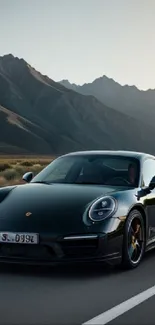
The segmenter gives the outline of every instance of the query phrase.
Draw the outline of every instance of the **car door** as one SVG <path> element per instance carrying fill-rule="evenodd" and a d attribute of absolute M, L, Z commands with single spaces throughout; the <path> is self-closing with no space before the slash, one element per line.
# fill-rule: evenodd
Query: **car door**
<path fill-rule="evenodd" d="M 153 190 L 152 190 L 150 194 L 147 195 L 144 201 L 145 201 L 147 218 L 148 218 L 148 236 L 151 241 L 152 241 L 154 237 L 154 242 L 155 240 L 155 189 Z M 142 178 L 143 186 L 148 186 L 150 182 L 155 175 L 155 159 L 151 158 L 147 158 L 143 163 L 142 174 Z"/>

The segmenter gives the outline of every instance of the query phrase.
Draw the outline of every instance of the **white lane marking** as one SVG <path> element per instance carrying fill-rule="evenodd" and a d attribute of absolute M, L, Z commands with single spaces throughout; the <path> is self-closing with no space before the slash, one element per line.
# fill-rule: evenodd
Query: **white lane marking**
<path fill-rule="evenodd" d="M 155 286 L 152 287 L 142 292 L 118 305 L 106 311 L 101 314 L 82 324 L 83 325 L 102 325 L 106 324 L 114 319 L 128 311 L 138 305 L 145 301 L 151 297 L 155 295 Z"/>

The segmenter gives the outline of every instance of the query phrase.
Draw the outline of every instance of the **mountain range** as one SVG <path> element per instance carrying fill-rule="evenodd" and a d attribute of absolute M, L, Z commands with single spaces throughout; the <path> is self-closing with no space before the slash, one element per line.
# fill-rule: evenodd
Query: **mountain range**
<path fill-rule="evenodd" d="M 0 56 L 0 154 L 50 154 L 59 155 L 71 151 L 91 149 L 109 149 L 120 150 L 122 149 L 144 151 L 155 154 L 155 149 L 153 140 L 155 133 L 153 119 L 154 115 L 155 91 L 149 89 L 145 96 L 149 101 L 144 100 L 144 93 L 134 87 L 132 89 L 128 86 L 123 87 L 106 77 L 98 79 L 91 84 L 81 86 L 71 85 L 68 81 L 57 82 L 42 74 L 29 65 L 24 59 L 19 59 L 11 54 Z"/>
<path fill-rule="evenodd" d="M 135 86 L 131 86 L 127 85 L 123 86 L 118 83 L 111 78 L 106 77 L 108 76 L 104 76 L 94 80 L 92 83 L 88 83 L 81 86 L 75 84 L 71 84 L 68 80 L 63 80 L 59 82 L 67 88 L 75 91 L 79 93 L 87 96 L 92 95 L 105 105 L 115 109 L 120 112 L 124 113 L 139 120 L 141 122 L 146 122 L 154 127 L 155 109 L 155 90 L 151 89 L 143 91 L 144 90 L 140 90 Z"/>

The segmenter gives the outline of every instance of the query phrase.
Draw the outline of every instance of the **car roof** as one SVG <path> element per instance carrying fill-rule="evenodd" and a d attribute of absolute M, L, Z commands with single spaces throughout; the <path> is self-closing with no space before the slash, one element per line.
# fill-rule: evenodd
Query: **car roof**
<path fill-rule="evenodd" d="M 70 156 L 93 155 L 106 155 L 119 156 L 123 156 L 127 157 L 136 158 L 140 160 L 142 160 L 146 158 L 151 158 L 155 159 L 155 156 L 152 155 L 147 153 L 134 151 L 120 150 L 86 150 L 87 151 L 83 151 L 71 152 L 67 154 L 63 155 L 64 156 Z"/>

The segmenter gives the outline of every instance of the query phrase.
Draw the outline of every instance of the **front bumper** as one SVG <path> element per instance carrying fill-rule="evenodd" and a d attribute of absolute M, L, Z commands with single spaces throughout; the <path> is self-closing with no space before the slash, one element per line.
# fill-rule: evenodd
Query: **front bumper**
<path fill-rule="evenodd" d="M 91 262 L 104 261 L 111 264 L 116 264 L 120 262 L 122 257 L 122 243 L 123 237 L 121 234 L 117 235 L 97 234 L 83 234 L 81 235 L 77 235 L 65 237 L 58 240 L 52 240 L 45 237 L 41 240 L 40 244 L 36 245 L 26 244 L 10 244 L 6 243 L 0 244 L 0 262 L 9 263 L 31 264 L 34 265 L 48 265 L 58 263 L 81 262 Z"/>

